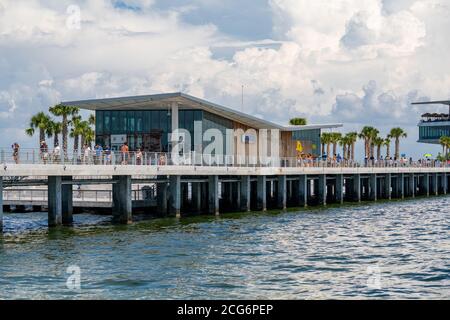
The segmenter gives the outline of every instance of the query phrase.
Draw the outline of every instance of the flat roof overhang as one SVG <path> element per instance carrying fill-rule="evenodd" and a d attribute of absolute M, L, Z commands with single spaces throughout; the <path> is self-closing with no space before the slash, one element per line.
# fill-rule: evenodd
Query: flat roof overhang
<path fill-rule="evenodd" d="M 416 102 L 410 103 L 413 105 L 422 105 L 433 104 L 437 104 L 450 105 L 450 100 L 442 100 L 440 101 L 436 101 L 420 102 Z"/>
<path fill-rule="evenodd" d="M 420 139 L 416 141 L 419 143 L 434 144 L 440 144 L 439 140 L 437 139 Z"/>
<path fill-rule="evenodd" d="M 198 98 L 179 92 L 174 93 L 169 93 L 148 95 L 124 97 L 96 99 L 75 101 L 66 101 L 60 103 L 70 106 L 76 106 L 82 109 L 93 110 L 125 110 L 129 109 L 136 110 L 145 110 L 160 109 L 162 104 L 169 109 L 173 102 L 178 104 L 179 109 L 200 109 L 223 117 L 256 129 L 278 129 L 281 131 L 297 131 L 302 130 L 335 128 L 342 127 L 344 124 L 314 124 L 302 126 L 284 126 L 226 107 Z"/>
<path fill-rule="evenodd" d="M 419 122 L 418 125 L 420 127 L 437 127 L 446 126 L 450 127 L 450 121 L 426 121 L 422 122 Z"/>

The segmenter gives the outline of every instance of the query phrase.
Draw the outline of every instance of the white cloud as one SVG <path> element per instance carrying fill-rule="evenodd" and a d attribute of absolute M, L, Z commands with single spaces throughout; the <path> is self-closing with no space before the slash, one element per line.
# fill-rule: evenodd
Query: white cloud
<path fill-rule="evenodd" d="M 68 16 L 66 9 L 73 1 L 24 1 L 0 0 L 0 135 L 7 128 L 24 128 L 31 114 L 61 100 L 94 98 L 173 91 L 182 91 L 240 109 L 241 85 L 245 86 L 245 111 L 279 122 L 285 122 L 293 115 L 304 115 L 315 121 L 343 121 L 353 128 L 371 122 L 387 126 L 408 125 L 413 129 L 421 110 L 412 108 L 407 104 L 417 97 L 447 98 L 450 93 L 450 61 L 447 57 L 450 50 L 446 30 L 450 29 L 450 9 L 445 0 L 342 0 L 338 1 L 270 0 L 274 39 L 252 39 L 244 42 L 224 33 L 213 23 L 191 25 L 180 18 L 180 14 L 190 14 L 183 8 L 156 9 L 156 1 L 123 1 L 128 7 L 115 7 L 112 1 L 80 1 L 81 24 L 79 30 L 65 27 Z M 217 58 L 213 53 L 216 48 L 226 48 L 232 52 L 227 59 Z M 218 2 L 205 4 L 198 0 L 190 9 L 224 6 Z"/>

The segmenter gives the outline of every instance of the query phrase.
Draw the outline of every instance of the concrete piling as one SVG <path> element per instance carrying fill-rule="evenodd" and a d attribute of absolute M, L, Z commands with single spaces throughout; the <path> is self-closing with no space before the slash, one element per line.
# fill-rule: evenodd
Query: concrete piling
<path fill-rule="evenodd" d="M 257 205 L 258 209 L 263 211 L 267 211 L 267 201 L 266 196 L 267 198 L 266 185 L 267 185 L 266 180 L 266 176 L 262 175 L 261 175 L 257 177 Z"/>
<path fill-rule="evenodd" d="M 48 226 L 53 227 L 58 226 L 62 224 L 62 180 L 61 176 L 49 176 L 48 179 Z"/>
<path fill-rule="evenodd" d="M 157 213 L 160 215 L 167 215 L 168 211 L 168 186 L 167 182 L 156 183 L 157 208 Z"/>
<path fill-rule="evenodd" d="M 250 211 L 251 190 L 251 183 L 250 176 L 246 175 L 241 177 L 240 186 L 240 198 L 241 210 L 244 211 Z"/>
<path fill-rule="evenodd" d="M 397 184 L 396 189 L 397 187 L 396 194 L 397 198 L 404 199 L 405 195 L 405 182 L 404 184 L 405 177 L 404 173 L 398 173 L 397 178 Z"/>
<path fill-rule="evenodd" d="M 371 174 L 369 178 L 369 199 L 373 201 L 377 201 L 377 175 L 375 174 Z"/>
<path fill-rule="evenodd" d="M 328 203 L 326 202 L 327 196 L 327 179 L 325 174 L 321 175 L 319 175 L 318 180 L 318 189 L 317 197 L 319 206 L 320 205 L 325 205 Z"/>
<path fill-rule="evenodd" d="M 357 202 L 361 202 L 361 178 L 360 174 L 354 174 L 353 177 L 353 200 Z"/>
<path fill-rule="evenodd" d="M 201 190 L 201 183 L 199 182 L 195 182 L 193 183 L 192 184 L 192 204 L 194 209 L 197 213 L 201 211 L 201 195 L 202 197 Z"/>
<path fill-rule="evenodd" d="M 392 192 L 391 188 L 392 182 L 392 177 L 391 173 L 386 173 L 385 176 L 384 184 L 384 188 L 385 198 L 389 200 L 392 198 Z"/>
<path fill-rule="evenodd" d="M 430 193 L 433 195 L 438 195 L 438 175 L 436 173 L 432 173 L 430 177 L 431 179 L 431 184 Z"/>
<path fill-rule="evenodd" d="M 70 176 L 66 176 L 62 177 L 62 182 L 68 182 L 70 183 L 62 184 L 62 193 L 61 197 L 62 203 L 62 224 L 65 225 L 69 225 L 73 224 L 73 186 L 71 182 L 72 182 L 73 178 Z"/>
<path fill-rule="evenodd" d="M 181 217 L 181 177 L 178 175 L 172 175 L 170 176 L 169 177 L 169 188 L 170 192 L 169 199 L 169 214 L 174 215 L 178 218 Z"/>
<path fill-rule="evenodd" d="M 308 201 L 308 188 L 307 184 L 308 182 L 307 175 L 300 175 L 298 180 L 299 192 L 298 197 L 299 195 L 299 206 L 303 207 L 307 207 Z"/>
<path fill-rule="evenodd" d="M 442 173 L 441 176 L 441 184 L 442 192 L 445 196 L 447 194 L 448 190 L 447 179 L 447 175 L 446 173 Z"/>
<path fill-rule="evenodd" d="M 213 214 L 217 216 L 219 215 L 219 177 L 216 175 L 211 175 L 213 176 L 209 176 L 208 189 L 208 209 L 210 214 Z"/>
<path fill-rule="evenodd" d="M 415 177 L 414 173 L 410 173 L 408 179 L 408 195 L 413 198 L 415 197 L 416 192 L 415 181 Z"/>
<path fill-rule="evenodd" d="M 131 176 L 125 175 L 123 176 L 114 176 L 113 193 L 113 206 L 112 208 L 113 220 L 115 223 L 128 224 L 132 222 L 132 185 Z"/>
<path fill-rule="evenodd" d="M 277 205 L 279 209 L 286 210 L 287 206 L 287 179 L 285 175 L 280 175 L 282 176 L 278 176 L 277 193 Z"/>
<path fill-rule="evenodd" d="M 343 204 L 344 200 L 344 175 L 342 174 L 337 174 L 336 177 L 335 197 L 335 201 L 340 204 Z"/>

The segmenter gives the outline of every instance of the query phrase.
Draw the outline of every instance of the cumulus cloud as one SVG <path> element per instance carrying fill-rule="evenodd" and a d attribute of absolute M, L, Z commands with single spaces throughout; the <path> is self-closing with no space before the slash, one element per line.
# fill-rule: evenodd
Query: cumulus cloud
<path fill-rule="evenodd" d="M 186 1 L 129 0 L 117 1 L 104 0 L 79 2 L 80 28 L 69 28 L 67 21 L 76 17 L 77 11 L 67 9 L 74 1 L 0 0 L 0 134 L 7 139 L 9 134 L 26 126 L 30 115 L 62 100 L 94 98 L 176 91 L 181 91 L 241 109 L 241 89 L 244 84 L 244 111 L 285 124 L 291 116 L 306 116 L 313 122 L 344 122 L 353 129 L 370 122 L 386 126 L 403 125 L 413 131 L 419 114 L 425 109 L 412 108 L 409 103 L 415 99 L 430 98 L 446 98 L 450 93 L 450 75 L 442 70 L 450 70 L 450 61 L 447 57 L 450 47 L 445 30 L 450 29 L 450 8 L 445 0 L 335 0 L 268 0 L 265 12 L 260 10 L 259 1 L 250 1 L 245 4 L 247 16 L 243 16 L 238 7 L 226 10 L 228 18 L 224 20 L 216 13 L 223 9 L 224 2 L 196 0 L 188 9 Z M 224 27 L 224 21 L 231 22 L 235 16 L 249 21 L 236 25 L 266 24 L 264 38 L 247 38 L 259 32 L 245 32 L 240 38 L 238 30 Z M 252 20 L 252 7 L 258 11 L 258 19 Z M 222 56 L 215 53 L 225 48 L 228 52 Z M 209 11 L 215 13 L 206 19 Z M 265 13 L 270 19 L 262 18 Z"/>

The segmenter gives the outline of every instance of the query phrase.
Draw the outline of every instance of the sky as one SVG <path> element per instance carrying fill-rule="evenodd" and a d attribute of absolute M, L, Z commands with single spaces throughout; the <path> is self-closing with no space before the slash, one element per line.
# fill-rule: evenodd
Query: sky
<path fill-rule="evenodd" d="M 450 98 L 450 38 L 450 0 L 226 0 L 85 0 L 81 1 L 69 0 L 0 0 L 0 125 L 1 147 L 8 148 L 15 140 L 24 147 L 36 147 L 37 138 L 28 138 L 24 131 L 32 115 L 62 101 L 180 91 L 285 125 L 291 117 L 306 117 L 310 123 L 343 123 L 342 133 L 359 129 L 366 125 L 376 126 L 384 136 L 392 127 L 400 126 L 407 131 L 409 137 L 402 142 L 402 152 L 415 158 L 427 153 L 437 154 L 441 147 L 417 143 L 418 135 L 417 122 L 423 112 L 447 112 L 446 106 L 410 106 L 411 101 L 441 100 Z M 241 90 L 244 84 L 244 106 L 241 105 Z M 362 141 L 356 150 L 362 153 Z"/>

